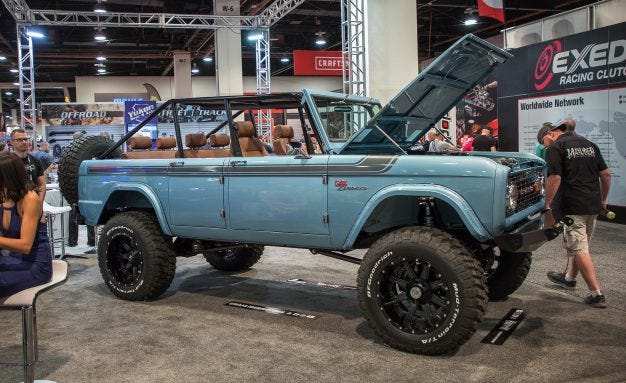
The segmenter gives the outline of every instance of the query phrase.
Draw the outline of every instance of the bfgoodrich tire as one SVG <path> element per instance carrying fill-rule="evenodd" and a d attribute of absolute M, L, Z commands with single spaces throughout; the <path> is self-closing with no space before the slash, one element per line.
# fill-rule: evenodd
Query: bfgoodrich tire
<path fill-rule="evenodd" d="M 357 281 L 359 302 L 368 323 L 383 340 L 393 347 L 408 352 L 433 355 L 444 354 L 454 351 L 471 337 L 476 330 L 484 314 L 487 298 L 482 269 L 479 264 L 456 238 L 437 229 L 422 227 L 407 227 L 390 233 L 376 241 L 366 254 L 359 269 Z"/>
<path fill-rule="evenodd" d="M 90 136 L 77 139 L 63 152 L 60 160 L 58 174 L 59 172 L 59 186 L 65 199 L 71 204 L 76 204 L 78 201 L 78 173 L 80 165 L 84 160 L 92 159 L 98 157 L 113 145 L 113 141 L 108 138 L 99 136 Z M 108 158 L 120 158 L 121 152 L 118 147 Z"/>
<path fill-rule="evenodd" d="M 168 289 L 174 277 L 176 265 L 176 257 L 170 246 L 167 238 L 163 236 L 154 215 L 150 213 L 137 211 L 119 213 L 113 217 L 104 225 L 98 245 L 98 256 L 100 271 L 106 285 L 114 295 L 122 299 L 133 301 L 155 299 Z"/>
<path fill-rule="evenodd" d="M 238 248 L 234 249 L 210 252 L 206 252 L 203 254 L 206 260 L 216 269 L 223 271 L 241 271 L 249 269 L 258 262 L 264 250 L 264 246 L 252 246 L 254 247 Z"/>
<path fill-rule="evenodd" d="M 524 282 L 530 270 L 532 259 L 532 252 L 513 253 L 500 250 L 499 253 L 494 254 L 494 262 L 487 267 L 485 273 L 488 289 L 488 296 L 490 300 L 500 300 L 504 299 L 517 290 Z"/>

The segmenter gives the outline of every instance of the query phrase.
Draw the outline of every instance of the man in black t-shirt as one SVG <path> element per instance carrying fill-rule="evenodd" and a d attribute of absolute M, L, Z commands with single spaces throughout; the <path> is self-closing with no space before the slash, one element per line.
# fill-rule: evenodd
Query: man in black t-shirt
<path fill-rule="evenodd" d="M 564 229 L 565 245 L 569 259 L 565 275 L 549 271 L 548 278 L 557 284 L 568 287 L 575 286 L 575 279 L 579 270 L 591 292 L 583 301 L 593 307 L 606 308 L 606 301 L 597 281 L 594 267 L 589 250 L 589 241 L 593 233 L 597 216 L 602 209 L 606 209 L 606 201 L 610 188 L 611 174 L 597 146 L 589 140 L 566 131 L 568 126 L 564 123 L 553 127 L 546 133 L 553 142 L 546 150 L 546 158 L 548 169 L 548 176 L 546 188 L 546 209 L 549 211 L 558 190 L 562 213 L 573 219 L 574 223 Z"/>
<path fill-rule="evenodd" d="M 496 151 L 497 142 L 491 135 L 491 130 L 487 128 L 483 128 L 481 131 L 481 134 L 474 138 L 472 145 L 473 151 Z"/>
<path fill-rule="evenodd" d="M 38 188 L 37 192 L 43 202 L 45 198 L 46 186 L 44 174 L 44 170 L 39 160 L 29 153 L 29 142 L 31 139 L 23 129 L 19 128 L 14 130 L 10 133 L 11 143 L 13 148 L 14 154 L 20 158 L 24 162 L 25 169 L 30 181 Z"/>

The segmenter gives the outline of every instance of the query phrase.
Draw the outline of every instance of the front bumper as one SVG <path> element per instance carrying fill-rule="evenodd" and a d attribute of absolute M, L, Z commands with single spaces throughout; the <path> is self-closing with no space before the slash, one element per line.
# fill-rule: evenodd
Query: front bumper
<path fill-rule="evenodd" d="M 544 228 L 542 214 L 538 214 L 529 218 L 529 221 L 513 231 L 494 238 L 496 243 L 500 249 L 510 252 L 531 252 L 536 250 L 545 243 L 557 237 L 562 230 L 557 227 L 550 227 Z"/>

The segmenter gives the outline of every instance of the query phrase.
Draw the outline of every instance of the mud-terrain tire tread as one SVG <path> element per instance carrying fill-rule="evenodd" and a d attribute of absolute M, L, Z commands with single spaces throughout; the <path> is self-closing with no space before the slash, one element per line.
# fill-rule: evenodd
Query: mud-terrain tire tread
<path fill-rule="evenodd" d="M 87 137 L 82 137 L 73 141 L 70 145 L 63 153 L 60 160 L 58 172 L 59 176 L 59 186 L 64 197 L 69 204 L 74 204 L 78 203 L 78 173 L 80 165 L 84 160 L 92 159 L 106 151 L 114 142 L 107 137 L 97 136 L 89 136 Z M 118 147 L 108 158 L 120 158 L 121 152 Z"/>
<path fill-rule="evenodd" d="M 162 234 L 158 223 L 154 214 L 142 211 L 130 211 L 116 214 L 104 225 L 98 247 L 98 259 L 101 274 L 106 284 L 114 295 L 122 299 L 132 301 L 151 300 L 157 298 L 165 292 L 171 284 L 175 275 L 176 265 L 176 256 L 169 244 L 171 240 Z M 108 243 L 107 232 L 117 226 L 130 226 L 141 238 L 137 240 L 143 247 L 143 268 L 142 275 L 144 283 L 138 291 L 131 293 L 123 293 L 111 287 L 111 282 L 106 271 L 106 247 Z"/>
<path fill-rule="evenodd" d="M 218 270 L 231 272 L 236 271 L 242 271 L 250 269 L 255 264 L 259 261 L 264 251 L 264 246 L 252 246 L 254 247 L 239 248 L 231 250 L 232 254 L 224 256 L 222 251 L 207 251 L 203 253 L 203 255 L 209 264 Z"/>
<path fill-rule="evenodd" d="M 461 242 L 451 235 L 438 229 L 425 227 L 406 227 L 392 232 L 382 237 L 372 245 L 364 257 L 358 272 L 357 283 L 359 304 L 369 325 L 383 340 L 387 344 L 397 349 L 407 352 L 429 355 L 438 355 L 447 354 L 456 350 L 472 336 L 478 328 L 486 309 L 488 300 L 482 267 Z M 393 245 L 405 242 L 427 246 L 441 255 L 444 259 L 454 270 L 461 270 L 458 274 L 458 278 L 462 281 L 466 302 L 472 302 L 463 306 L 453 333 L 446 335 L 444 341 L 432 343 L 418 347 L 408 346 L 398 342 L 380 329 L 380 325 L 371 314 L 368 308 L 366 291 L 366 285 L 370 268 L 378 259 L 377 254 L 382 254 Z"/>
<path fill-rule="evenodd" d="M 488 273 L 487 279 L 488 293 L 489 300 L 500 300 L 504 299 L 517 290 L 524 282 L 530 270 L 532 259 L 532 252 L 512 253 L 501 250 L 498 262 L 498 266 L 493 273 Z"/>

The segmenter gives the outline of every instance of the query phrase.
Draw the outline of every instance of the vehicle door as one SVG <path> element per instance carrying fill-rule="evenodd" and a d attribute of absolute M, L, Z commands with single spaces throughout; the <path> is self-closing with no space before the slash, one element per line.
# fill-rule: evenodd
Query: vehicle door
<path fill-rule="evenodd" d="M 223 171 L 225 158 L 178 158 L 171 160 L 169 170 L 169 194 L 171 225 L 180 228 L 225 228 L 224 209 L 224 176 Z"/>
<path fill-rule="evenodd" d="M 327 219 L 327 169 L 328 155 L 284 155 L 282 156 L 247 157 L 231 157 L 225 165 L 228 193 L 227 215 L 229 227 L 233 229 L 248 230 L 270 233 L 283 233 L 329 235 Z"/>

